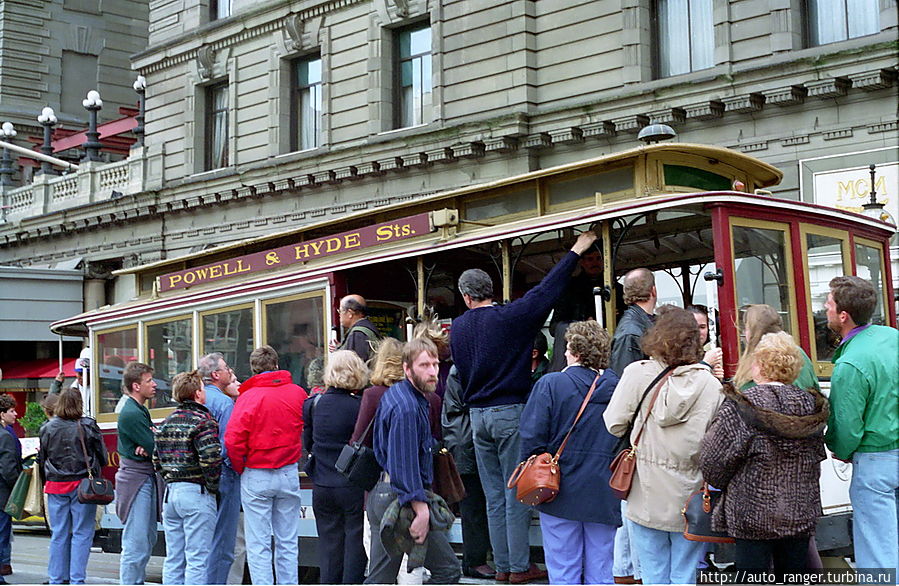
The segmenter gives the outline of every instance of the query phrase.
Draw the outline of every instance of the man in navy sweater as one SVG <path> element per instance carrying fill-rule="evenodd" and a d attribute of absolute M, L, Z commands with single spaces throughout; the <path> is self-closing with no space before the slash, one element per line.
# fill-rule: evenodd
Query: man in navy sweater
<path fill-rule="evenodd" d="M 469 406 L 479 473 L 487 501 L 489 530 L 496 568 L 496 580 L 519 584 L 546 577 L 546 573 L 531 565 L 529 559 L 529 539 L 530 509 L 516 500 L 514 489 L 506 489 L 506 482 L 519 461 L 519 420 L 530 389 L 530 365 L 533 340 L 566 287 L 581 255 L 590 248 L 597 236 L 589 231 L 581 234 L 568 254 L 525 296 L 505 306 L 493 306 L 493 282 L 481 269 L 468 269 L 459 278 L 459 289 L 469 310 L 453 321 L 451 340 L 452 356 L 460 377 L 463 401 Z"/>

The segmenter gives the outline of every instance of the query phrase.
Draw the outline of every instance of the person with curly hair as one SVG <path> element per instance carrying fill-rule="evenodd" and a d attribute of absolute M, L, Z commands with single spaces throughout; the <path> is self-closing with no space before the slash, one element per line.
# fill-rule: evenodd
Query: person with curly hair
<path fill-rule="evenodd" d="M 627 503 L 626 518 L 640 562 L 643 582 L 655 584 L 694 583 L 697 565 L 705 550 L 705 544 L 686 540 L 683 536 L 683 518 L 680 511 L 690 495 L 701 487 L 703 478 L 699 468 L 699 443 L 723 400 L 721 385 L 708 366 L 699 363 L 703 355 L 698 325 L 690 312 L 673 306 L 659 307 L 656 323 L 641 340 L 642 350 L 651 358 L 632 363 L 624 369 L 620 381 L 604 414 L 605 425 L 613 435 L 622 436 L 633 422 L 630 440 L 634 441 L 642 430 L 636 455 L 636 470 Z"/>
<path fill-rule="evenodd" d="M 738 570 L 760 572 L 768 569 L 773 558 L 773 570 L 792 572 L 806 570 L 808 545 L 822 511 L 819 484 L 820 462 L 825 459 L 823 430 L 829 414 L 828 401 L 814 388 L 802 389 L 792 384 L 803 365 L 802 352 L 788 333 L 765 333 L 754 348 L 749 369 L 756 385 L 738 393 L 730 384 L 725 387 L 726 400 L 702 441 L 700 463 L 705 480 L 724 491 L 713 515 L 713 528 L 736 538 L 735 561 Z"/>
<path fill-rule="evenodd" d="M 535 454 L 556 453 L 595 380 L 596 387 L 559 460 L 560 492 L 554 500 L 538 505 L 547 568 L 551 584 L 592 584 L 613 583 L 612 558 L 616 528 L 621 525 L 620 507 L 608 484 L 616 438 L 605 429 L 602 418 L 618 382 L 618 375 L 608 368 L 610 336 L 595 320 L 572 322 L 565 333 L 567 367 L 560 372 L 546 374 L 536 384 L 521 415 L 520 440 L 522 461 Z"/>

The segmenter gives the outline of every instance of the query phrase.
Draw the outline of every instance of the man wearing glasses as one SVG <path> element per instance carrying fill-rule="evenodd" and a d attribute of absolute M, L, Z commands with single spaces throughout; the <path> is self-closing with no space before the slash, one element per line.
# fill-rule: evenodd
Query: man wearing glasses
<path fill-rule="evenodd" d="M 343 342 L 338 347 L 333 341 L 330 347 L 331 352 L 338 350 L 350 350 L 355 352 L 364 362 L 368 360 L 372 350 L 372 346 L 380 338 L 377 326 L 367 319 L 367 308 L 365 299 L 358 295 L 348 295 L 341 300 L 339 309 L 340 323 L 346 332 Z"/>

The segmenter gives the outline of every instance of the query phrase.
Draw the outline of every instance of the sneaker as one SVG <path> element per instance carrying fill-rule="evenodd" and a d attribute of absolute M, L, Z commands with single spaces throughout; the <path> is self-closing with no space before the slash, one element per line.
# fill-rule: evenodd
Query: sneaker
<path fill-rule="evenodd" d="M 531 564 L 528 570 L 524 572 L 510 572 L 509 579 L 510 584 L 524 584 L 538 580 L 544 580 L 548 578 L 548 573 L 544 570 L 540 570 L 535 564 Z"/>

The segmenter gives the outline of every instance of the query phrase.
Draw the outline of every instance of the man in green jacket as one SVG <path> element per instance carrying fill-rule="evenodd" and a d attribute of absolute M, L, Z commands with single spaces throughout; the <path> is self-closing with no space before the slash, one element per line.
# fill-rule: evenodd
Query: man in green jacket
<path fill-rule="evenodd" d="M 850 497 L 853 507 L 853 533 L 856 563 L 858 568 L 897 568 L 899 564 L 899 531 L 896 520 L 899 516 L 899 403 L 899 332 L 895 328 L 869 324 L 879 297 L 877 289 L 868 281 L 854 276 L 840 276 L 829 281 L 830 293 L 825 304 L 828 326 L 843 338 L 835 353 L 830 395 L 831 409 L 825 441 L 836 457 L 853 463 Z"/>

